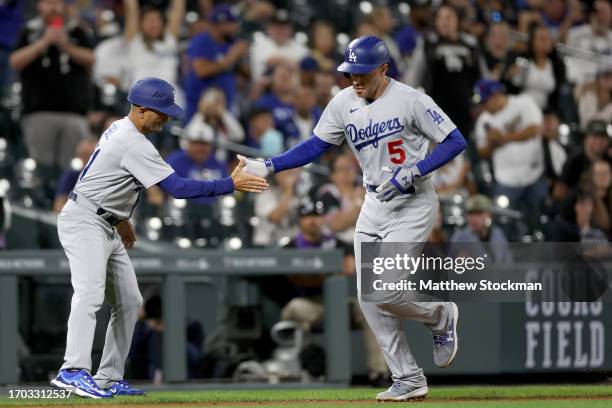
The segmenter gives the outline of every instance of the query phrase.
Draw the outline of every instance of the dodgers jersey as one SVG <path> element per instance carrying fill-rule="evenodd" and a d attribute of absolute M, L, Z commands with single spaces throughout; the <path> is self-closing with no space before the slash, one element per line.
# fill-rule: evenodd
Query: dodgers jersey
<path fill-rule="evenodd" d="M 428 155 L 431 141 L 439 143 L 457 127 L 429 96 L 411 87 L 390 78 L 389 82 L 383 94 L 371 103 L 357 96 L 353 88 L 348 87 L 339 92 L 329 103 L 313 131 L 314 135 L 329 143 L 340 145 L 345 137 L 356 156 L 363 171 L 364 183 L 372 185 L 380 185 L 389 178 L 394 167 L 411 167 Z"/>
<path fill-rule="evenodd" d="M 142 189 L 151 187 L 164 179 L 175 171 L 162 159 L 159 153 L 152 144 L 135 126 L 130 118 L 126 117 L 115 122 L 103 133 L 95 150 L 80 175 L 74 191 L 86 197 L 115 216 L 122 219 L 129 218 L 133 209 L 137 203 L 139 194 Z"/>

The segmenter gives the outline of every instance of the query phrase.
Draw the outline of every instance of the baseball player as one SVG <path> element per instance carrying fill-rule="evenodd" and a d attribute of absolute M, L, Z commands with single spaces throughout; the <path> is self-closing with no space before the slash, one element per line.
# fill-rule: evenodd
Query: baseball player
<path fill-rule="evenodd" d="M 431 172 L 448 162 L 466 148 L 466 143 L 461 133 L 447 116 L 429 96 L 386 76 L 388 68 L 389 52 L 384 42 L 376 36 L 365 36 L 353 40 L 345 50 L 344 62 L 337 68 L 352 81 L 352 86 L 340 91 L 329 103 L 313 132 L 312 137 L 281 155 L 265 160 L 246 159 L 246 172 L 260 176 L 304 165 L 317 159 L 322 153 L 346 140 L 361 165 L 367 194 L 357 222 L 354 244 L 357 268 L 358 290 L 360 294 L 361 268 L 361 242 L 399 242 L 424 243 L 432 230 L 438 207 L 437 196 L 430 180 Z M 442 368 L 450 365 L 456 355 L 458 344 L 457 333 L 458 309 L 454 303 L 446 302 L 429 303 L 402 301 L 398 303 L 364 302 L 360 297 L 361 308 L 384 353 L 386 362 L 392 374 L 393 384 L 389 389 L 376 395 L 379 401 L 401 401 L 424 398 L 428 392 L 426 379 L 410 351 L 401 326 L 401 319 L 421 320 L 432 331 L 435 363 Z M 430 153 L 430 142 L 439 143 Z M 418 244 L 414 250 L 418 253 L 421 248 Z"/>
<path fill-rule="evenodd" d="M 129 351 L 133 332 L 142 300 L 134 270 L 126 250 L 133 247 L 136 238 L 129 220 L 142 190 L 156 184 L 175 198 L 196 198 L 230 193 L 234 191 L 260 192 L 267 187 L 266 180 L 243 173 L 244 162 L 240 163 L 230 177 L 210 182 L 179 178 L 144 135 L 160 131 L 170 117 L 180 117 L 184 111 L 175 103 L 174 87 L 159 78 L 148 77 L 136 82 L 129 91 L 128 99 L 132 106 L 128 116 L 113 123 L 102 135 L 96 149 L 83 169 L 76 184 L 58 218 L 58 234 L 68 259 L 71 272 L 71 280 L 74 291 L 68 323 L 67 342 L 64 362 L 56 378 L 51 381 L 52 386 L 71 390 L 82 397 L 107 398 L 117 395 L 142 395 L 142 391 L 131 387 L 123 378 L 125 360 Z M 112 311 L 100 365 L 95 378 L 90 375 L 92 345 L 96 323 L 96 314 L 105 299 L 111 305 Z"/>

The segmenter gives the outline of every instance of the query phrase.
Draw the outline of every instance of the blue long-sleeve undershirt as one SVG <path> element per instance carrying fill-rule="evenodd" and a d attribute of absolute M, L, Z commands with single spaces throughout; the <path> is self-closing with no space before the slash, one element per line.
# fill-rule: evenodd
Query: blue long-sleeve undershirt
<path fill-rule="evenodd" d="M 172 173 L 158 184 L 162 189 L 173 197 L 179 199 L 187 198 L 208 197 L 230 193 L 234 191 L 234 185 L 231 177 L 227 177 L 222 179 L 209 181 L 202 181 L 183 178 L 179 177 L 176 173 Z"/>
<path fill-rule="evenodd" d="M 462 152 L 468 146 L 462 134 L 458 129 L 455 129 L 440 143 L 436 147 L 426 158 L 418 162 L 416 165 L 422 176 L 423 176 L 441 167 Z"/>
<path fill-rule="evenodd" d="M 316 160 L 319 156 L 335 145 L 326 142 L 312 134 L 311 138 L 302 142 L 285 152 L 270 159 L 276 173 L 284 170 L 301 167 Z"/>

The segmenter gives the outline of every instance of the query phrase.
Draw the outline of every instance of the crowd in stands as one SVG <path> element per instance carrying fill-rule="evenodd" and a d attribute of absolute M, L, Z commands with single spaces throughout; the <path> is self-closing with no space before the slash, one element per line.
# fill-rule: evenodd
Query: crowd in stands
<path fill-rule="evenodd" d="M 582 237 L 585 223 L 576 221 L 576 202 L 592 203 L 590 227 L 612 237 L 612 204 L 605 189 L 610 182 L 603 176 L 612 153 L 609 142 L 612 113 L 612 7 L 609 1 L 550 0 L 482 1 L 471 0 L 362 2 L 350 18 L 317 17 L 314 13 L 326 7 L 314 1 L 309 13 L 290 3 L 250 0 L 229 2 L 172 0 L 140 0 L 83 2 L 62 0 L 10 1 L 0 4 L 2 39 L 0 46 L 0 82 L 4 110 L 12 113 L 2 118 L 18 123 L 3 135 L 19 169 L 20 160 L 33 158 L 42 193 L 33 202 L 35 207 L 60 209 L 100 132 L 127 112 L 126 92 L 135 81 L 148 75 L 162 78 L 175 85 L 178 102 L 187 108 L 184 119 L 150 138 L 179 175 L 203 180 L 225 176 L 235 163 L 236 152 L 266 156 L 275 155 L 309 137 L 329 99 L 350 82 L 335 71 L 347 42 L 355 36 L 373 34 L 385 39 L 391 53 L 389 76 L 426 91 L 449 115 L 468 139 L 469 150 L 435 174 L 434 181 L 444 203 L 462 204 L 470 195 L 481 193 L 490 197 L 494 211 L 513 210 L 512 223 L 525 225 L 507 233 L 509 240 L 555 240 Z M 225 224 L 241 234 L 241 246 L 283 246 L 297 229 L 297 202 L 305 196 L 335 204 L 321 226 L 348 243 L 363 195 L 357 166 L 345 147 L 321 159 L 320 167 L 274 176 L 272 190 L 258 197 L 238 197 L 241 205 L 214 199 L 199 200 L 215 216 L 237 207 Z M 181 239 L 183 217 L 172 217 L 185 203 L 176 203 L 154 188 L 147 192 L 144 213 L 164 220 L 158 231 L 145 230 L 155 239 Z M 203 246 L 222 246 L 225 236 L 197 241 Z M 450 227 L 462 227 L 466 217 L 454 217 Z M 245 207 L 253 217 L 244 218 Z M 202 237 L 188 236 L 191 243 Z M 444 211 L 444 225 L 450 224 Z"/>
<path fill-rule="evenodd" d="M 214 1 L 160 0 L 10 0 L 0 2 L 0 163 L 1 226 L 0 247 L 12 247 L 4 237 L 10 218 L 8 202 L 41 210 L 60 211 L 103 130 L 128 113 L 127 91 L 134 82 L 146 76 L 157 76 L 175 85 L 177 102 L 186 109 L 186 116 L 150 138 L 179 176 L 207 180 L 226 176 L 237 163 L 236 153 L 268 158 L 308 138 L 332 96 L 351 82 L 336 71 L 350 38 L 372 34 L 384 39 L 390 51 L 389 75 L 431 95 L 468 139 L 468 150 L 434 174 L 433 181 L 443 203 L 430 242 L 491 242 L 495 260 L 510 261 L 508 241 L 603 242 L 612 239 L 612 6 L 610 0 L 441 0 L 292 2 L 259 0 Z M 239 195 L 188 202 L 167 197 L 157 186 L 146 191 L 136 217 L 140 239 L 173 242 L 182 247 L 273 247 L 342 248 L 350 265 L 354 227 L 364 196 L 359 167 L 346 145 L 322 157 L 316 165 L 272 175 L 270 189 L 259 195 Z M 291 282 L 293 303 L 284 304 L 284 316 L 309 327 L 321 320 L 320 282 Z M 371 380 L 386 373 L 380 359 L 373 351 L 368 355 Z M 355 269 L 348 264 L 344 273 L 349 274 Z"/>

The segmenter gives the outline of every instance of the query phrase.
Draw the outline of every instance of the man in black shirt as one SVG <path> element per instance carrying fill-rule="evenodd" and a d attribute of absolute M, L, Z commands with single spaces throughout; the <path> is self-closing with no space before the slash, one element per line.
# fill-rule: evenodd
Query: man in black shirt
<path fill-rule="evenodd" d="M 66 8 L 63 0 L 39 0 L 37 4 L 38 18 L 28 21 L 20 36 L 16 49 L 10 56 L 10 65 L 19 73 L 22 87 L 22 97 L 23 109 L 22 128 L 29 155 L 42 165 L 51 169 L 67 169 L 80 140 L 88 136 L 89 132 L 85 114 L 88 108 L 90 96 L 90 84 L 89 69 L 94 61 L 89 34 L 74 21 L 66 19 Z"/>
<path fill-rule="evenodd" d="M 459 19 L 456 9 L 445 4 L 437 8 L 434 21 L 435 31 L 425 35 L 419 42 L 412 58 L 404 79 L 407 84 L 415 87 L 422 86 L 428 95 L 434 99 L 440 107 L 453 120 L 463 135 L 470 135 L 472 127 L 471 109 L 474 83 L 481 77 L 479 49 L 475 38 L 459 31 Z"/>
<path fill-rule="evenodd" d="M 591 164 L 598 159 L 604 159 L 612 163 L 611 157 L 608 152 L 610 144 L 609 140 L 610 136 L 607 130 L 607 123 L 599 120 L 593 120 L 587 124 L 584 134 L 582 147 L 572 154 L 570 156 L 565 164 L 559 181 L 556 183 L 553 196 L 557 200 L 561 200 L 565 198 L 571 190 L 575 190 L 580 182 L 584 172 L 588 170 Z"/>

